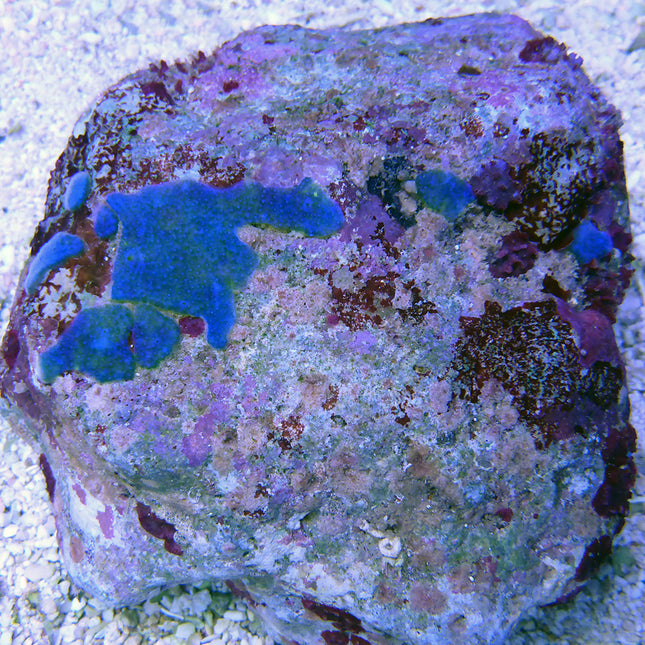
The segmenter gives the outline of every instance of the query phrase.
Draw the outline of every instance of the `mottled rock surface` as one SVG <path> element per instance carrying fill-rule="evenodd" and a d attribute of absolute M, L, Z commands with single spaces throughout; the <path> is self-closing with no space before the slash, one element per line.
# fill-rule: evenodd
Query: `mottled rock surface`
<path fill-rule="evenodd" d="M 583 74 L 581 60 L 516 17 L 484 15 L 361 32 L 268 26 L 242 35 L 209 56 L 138 72 L 109 90 L 80 123 L 51 176 L 44 220 L 36 231 L 0 356 L 0 400 L 16 429 L 38 446 L 64 557 L 73 579 L 89 593 L 118 605 L 143 599 L 161 585 L 222 578 L 263 617 L 269 630 L 284 644 L 404 644 L 500 642 L 525 609 L 571 596 L 604 556 L 627 514 L 635 473 L 624 369 L 611 327 L 631 275 L 627 201 L 617 112 Z"/>

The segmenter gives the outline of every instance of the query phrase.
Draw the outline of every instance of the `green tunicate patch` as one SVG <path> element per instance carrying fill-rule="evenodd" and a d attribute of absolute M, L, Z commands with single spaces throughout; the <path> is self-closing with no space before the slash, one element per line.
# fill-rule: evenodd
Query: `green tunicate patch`
<path fill-rule="evenodd" d="M 125 308 L 103 307 L 81 312 L 56 346 L 43 355 L 43 376 L 48 382 L 64 371 L 72 369 L 87 373 L 101 381 L 133 378 L 135 360 L 144 367 L 155 367 L 169 354 L 179 337 L 175 322 L 157 312 L 156 308 L 184 316 L 202 317 L 207 323 L 207 340 L 215 348 L 224 348 L 235 317 L 234 292 L 242 289 L 257 266 L 257 258 L 252 249 L 238 238 L 237 231 L 243 225 L 270 227 L 283 231 L 296 231 L 308 236 L 326 237 L 338 231 L 345 224 L 342 210 L 308 177 L 290 189 L 266 187 L 254 182 L 242 182 L 226 189 L 218 189 L 193 181 L 170 182 L 147 187 L 134 194 L 112 193 L 106 197 L 107 205 L 99 210 L 95 226 L 98 236 L 110 238 L 120 233 L 113 273 L 112 300 L 139 304 L 134 316 Z M 133 336 L 134 356 L 124 350 L 124 331 Z M 101 332 L 101 323 L 110 328 Z M 109 360 L 115 361 L 114 367 L 107 366 Z M 99 334 L 95 343 L 90 336 Z"/>

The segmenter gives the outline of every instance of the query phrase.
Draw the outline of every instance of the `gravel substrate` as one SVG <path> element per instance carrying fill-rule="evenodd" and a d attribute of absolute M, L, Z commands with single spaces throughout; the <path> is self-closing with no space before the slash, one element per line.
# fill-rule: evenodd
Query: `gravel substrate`
<path fill-rule="evenodd" d="M 630 192 L 636 256 L 645 256 L 645 2 L 608 0 L 538 1 L 441 2 L 418 0 L 342 0 L 227 0 L 219 2 L 204 0 L 137 2 L 133 0 L 0 0 L 0 329 L 6 325 L 16 282 L 35 226 L 42 215 L 49 171 L 65 145 L 77 118 L 107 86 L 152 61 L 182 59 L 199 49 L 208 52 L 243 30 L 263 24 L 295 23 L 316 28 L 347 24 L 362 28 L 491 10 L 516 13 L 567 45 L 585 59 L 585 71 L 623 113 L 627 179 Z M 210 586 L 173 588 L 141 605 L 114 611 L 97 607 L 71 583 L 62 567 L 56 543 L 54 521 L 35 453 L 0 419 L 0 533 L 0 644 L 189 643 L 271 645 L 255 618 L 223 589 Z M 566 607 L 541 609 L 520 624 L 508 644 L 645 644 L 645 476 L 638 477 L 630 521 L 616 541 L 613 557 L 577 598 Z M 622 312 L 619 331 L 626 360 L 633 407 L 633 424 L 640 433 L 639 470 L 645 474 L 645 350 L 644 276 L 641 262 Z"/>

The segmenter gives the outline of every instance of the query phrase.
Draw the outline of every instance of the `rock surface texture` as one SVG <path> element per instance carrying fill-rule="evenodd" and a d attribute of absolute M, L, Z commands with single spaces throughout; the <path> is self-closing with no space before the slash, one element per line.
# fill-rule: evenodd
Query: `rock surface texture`
<path fill-rule="evenodd" d="M 51 175 L 44 219 L 35 233 L 0 359 L 0 403 L 17 430 L 39 448 L 64 560 L 78 586 L 114 605 L 139 601 L 163 585 L 218 579 L 250 604 L 278 641 L 286 645 L 501 643 L 519 616 L 532 606 L 567 600 L 608 552 L 628 513 L 635 472 L 624 368 L 611 327 L 632 273 L 619 115 L 583 74 L 580 59 L 514 16 L 481 15 L 365 31 L 263 27 L 185 63 L 153 65 L 110 88 L 77 128 Z"/>

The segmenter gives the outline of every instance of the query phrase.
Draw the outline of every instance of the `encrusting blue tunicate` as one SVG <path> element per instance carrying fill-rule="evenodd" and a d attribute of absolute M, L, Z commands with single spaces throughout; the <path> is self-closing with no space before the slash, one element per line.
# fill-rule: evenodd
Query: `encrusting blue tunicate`
<path fill-rule="evenodd" d="M 585 220 L 574 230 L 574 238 L 569 248 L 576 258 L 582 265 L 590 262 L 595 259 L 597 260 L 609 254 L 613 248 L 613 244 L 611 236 L 606 231 L 600 231 L 590 220 Z"/>
<path fill-rule="evenodd" d="M 429 208 L 444 215 L 449 220 L 454 220 L 464 208 L 475 200 L 475 196 L 470 185 L 453 174 L 438 169 L 421 172 L 416 179 L 416 187 L 418 195 Z"/>
<path fill-rule="evenodd" d="M 77 211 L 80 207 L 84 205 L 90 193 L 91 187 L 91 179 L 88 171 L 79 171 L 70 178 L 62 200 L 64 208 L 70 211 Z"/>
<path fill-rule="evenodd" d="M 77 236 L 64 232 L 60 232 L 53 235 L 40 249 L 32 261 L 25 279 L 25 288 L 28 293 L 32 294 L 51 270 L 61 267 L 68 259 L 79 255 L 85 251 L 85 243 Z"/>
<path fill-rule="evenodd" d="M 135 308 L 133 325 L 121 323 L 128 310 L 119 311 L 112 305 L 81 312 L 82 324 L 76 322 L 64 332 L 58 344 L 43 355 L 43 373 L 48 380 L 68 370 L 84 371 L 100 381 L 132 378 L 134 374 L 133 359 L 123 349 L 123 334 L 133 331 L 133 347 L 138 363 L 144 367 L 156 367 L 179 340 L 178 323 L 156 311 L 155 307 L 178 314 L 204 318 L 208 326 L 207 339 L 212 346 L 221 349 L 226 345 L 228 333 L 235 321 L 234 290 L 243 288 L 257 264 L 256 254 L 235 233 L 244 224 L 272 227 L 284 231 L 295 230 L 310 236 L 326 237 L 340 229 L 345 221 L 342 211 L 311 179 L 306 179 L 291 189 L 265 187 L 255 182 L 243 182 L 226 189 L 218 189 L 193 181 L 170 182 L 148 187 L 134 194 L 111 193 L 96 220 L 97 234 L 102 237 L 114 237 L 120 220 L 122 228 L 113 274 L 112 300 L 146 304 Z M 100 351 L 88 339 L 88 334 L 98 327 L 102 315 L 106 326 L 121 324 L 124 333 L 104 337 L 105 343 L 114 342 L 112 350 L 102 344 Z"/>

